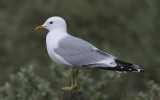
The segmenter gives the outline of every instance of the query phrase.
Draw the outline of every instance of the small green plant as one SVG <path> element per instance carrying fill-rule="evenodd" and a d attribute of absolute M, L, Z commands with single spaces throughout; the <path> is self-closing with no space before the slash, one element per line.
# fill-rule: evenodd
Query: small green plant
<path fill-rule="evenodd" d="M 137 96 L 135 100 L 160 100 L 160 85 L 156 84 L 154 81 L 150 81 L 147 83 L 148 87 L 148 91 L 142 92 L 140 92 L 139 96 Z"/>
<path fill-rule="evenodd" d="M 36 75 L 33 67 L 29 67 L 25 68 L 22 68 L 20 72 L 19 71 L 16 75 L 12 75 L 10 78 L 10 81 L 6 83 L 3 87 L 0 88 L 0 100 L 55 100 L 54 92 L 50 87 L 50 86 L 49 82 L 38 77 Z"/>

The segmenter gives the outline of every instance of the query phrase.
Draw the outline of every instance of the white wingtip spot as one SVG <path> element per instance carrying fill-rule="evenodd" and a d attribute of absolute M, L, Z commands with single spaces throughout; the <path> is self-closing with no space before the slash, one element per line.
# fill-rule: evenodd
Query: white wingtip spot
<path fill-rule="evenodd" d="M 141 72 L 143 70 L 141 69 L 135 69 L 138 71 L 132 71 L 135 72 Z"/>
<path fill-rule="evenodd" d="M 142 69 L 137 69 L 138 72 L 142 71 L 140 70 Z"/>
<path fill-rule="evenodd" d="M 124 67 L 119 67 L 122 69 Z"/>

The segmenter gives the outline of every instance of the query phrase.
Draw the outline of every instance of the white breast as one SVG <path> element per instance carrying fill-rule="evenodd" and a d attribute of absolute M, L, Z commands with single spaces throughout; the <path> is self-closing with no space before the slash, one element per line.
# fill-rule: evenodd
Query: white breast
<path fill-rule="evenodd" d="M 63 59 L 64 58 L 54 52 L 54 48 L 55 49 L 59 47 L 59 41 L 61 41 L 64 37 L 68 35 L 69 34 L 63 34 L 61 33 L 57 34 L 59 33 L 49 32 L 47 35 L 46 40 L 47 50 L 49 55 L 52 60 L 59 64 L 67 65 L 71 66 L 71 64 L 70 64 L 66 61 Z"/>

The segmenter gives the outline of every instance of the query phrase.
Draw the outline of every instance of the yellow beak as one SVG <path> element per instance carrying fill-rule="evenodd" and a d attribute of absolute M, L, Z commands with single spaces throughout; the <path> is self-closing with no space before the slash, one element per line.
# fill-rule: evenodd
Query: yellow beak
<path fill-rule="evenodd" d="M 36 30 L 40 30 L 45 28 L 41 25 L 39 26 L 38 26 L 34 29 Z"/>

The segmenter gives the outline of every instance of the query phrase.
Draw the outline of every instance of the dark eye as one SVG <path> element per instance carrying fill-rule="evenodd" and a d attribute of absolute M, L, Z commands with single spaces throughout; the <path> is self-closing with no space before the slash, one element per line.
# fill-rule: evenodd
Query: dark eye
<path fill-rule="evenodd" d="M 51 24 L 53 24 L 52 20 L 50 23 Z"/>

